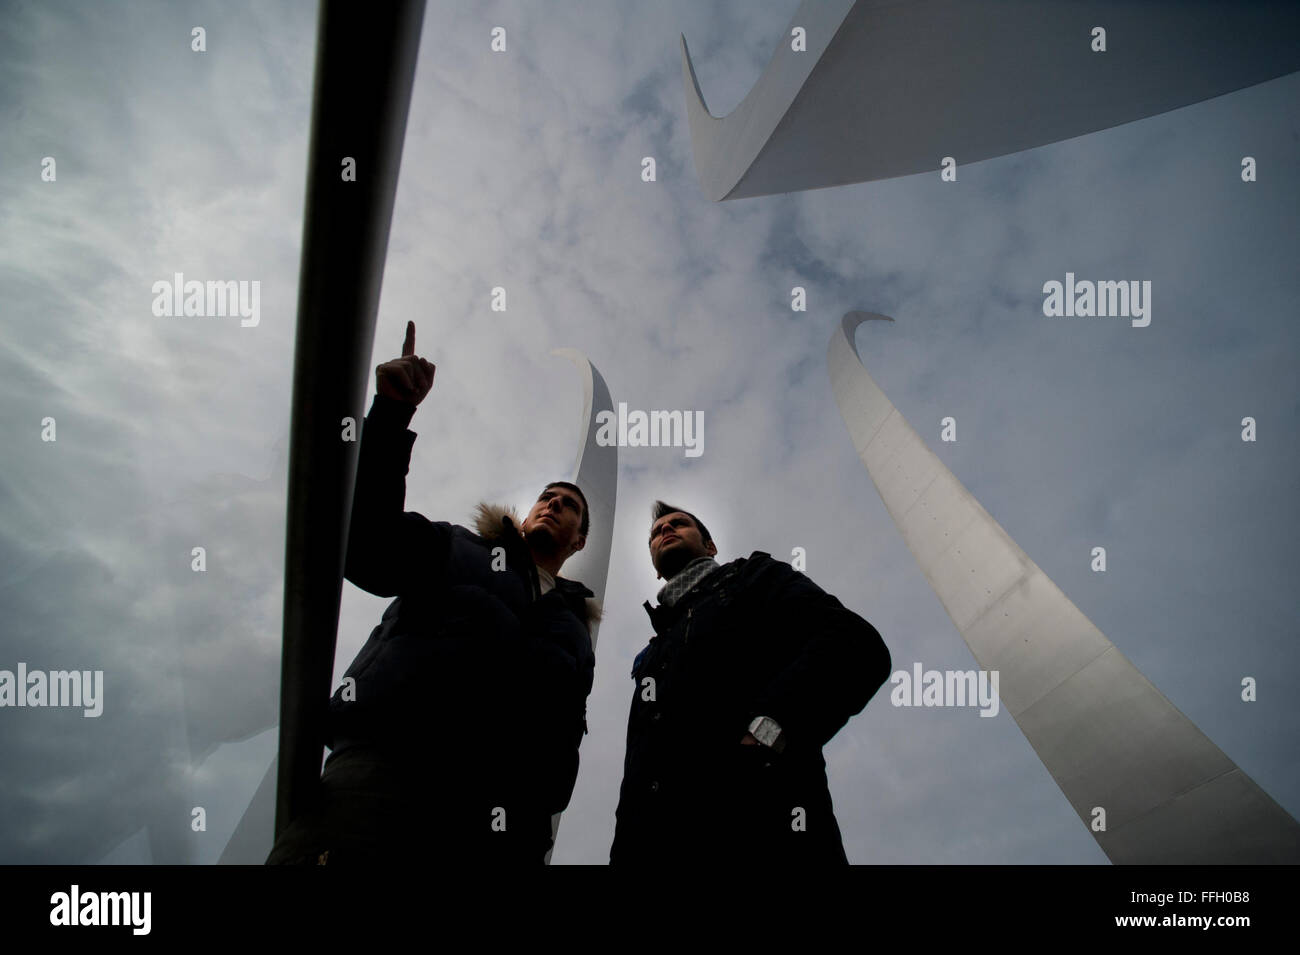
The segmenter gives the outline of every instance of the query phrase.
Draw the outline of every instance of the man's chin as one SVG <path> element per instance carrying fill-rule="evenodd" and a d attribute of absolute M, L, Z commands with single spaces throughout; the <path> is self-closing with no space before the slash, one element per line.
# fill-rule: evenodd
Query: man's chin
<path fill-rule="evenodd" d="M 693 558 L 689 553 L 681 553 L 673 552 L 661 555 L 660 563 L 655 568 L 660 577 L 666 580 L 670 579 L 683 569 Z"/>
<path fill-rule="evenodd" d="M 556 552 L 558 548 L 554 536 L 545 524 L 538 524 L 525 534 L 525 538 L 529 545 L 541 551 L 549 553 Z"/>

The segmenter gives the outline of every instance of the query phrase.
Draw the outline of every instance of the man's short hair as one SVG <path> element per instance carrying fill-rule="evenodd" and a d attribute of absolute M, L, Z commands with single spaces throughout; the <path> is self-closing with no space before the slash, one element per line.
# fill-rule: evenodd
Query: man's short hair
<path fill-rule="evenodd" d="M 572 491 L 578 496 L 582 503 L 583 510 L 580 528 L 580 535 L 586 537 L 589 531 L 590 522 L 589 509 L 588 503 L 581 489 L 576 485 L 569 482 L 561 481 L 557 481 L 549 483 L 545 486 L 544 491 L 555 487 L 565 488 Z"/>
<path fill-rule="evenodd" d="M 669 514 L 676 512 L 682 513 L 691 518 L 701 535 L 702 542 L 708 544 L 713 540 L 706 527 L 696 515 L 682 508 L 657 500 L 652 509 L 652 523 Z"/>

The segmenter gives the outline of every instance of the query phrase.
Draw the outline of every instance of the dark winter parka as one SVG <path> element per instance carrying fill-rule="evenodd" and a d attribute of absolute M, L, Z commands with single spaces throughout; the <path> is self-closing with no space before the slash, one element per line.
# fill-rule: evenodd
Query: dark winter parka
<path fill-rule="evenodd" d="M 847 861 L 829 793 L 822 748 L 853 714 L 860 712 L 890 674 L 890 654 L 876 630 L 801 573 L 761 552 L 720 567 L 669 608 L 645 605 L 656 634 L 635 661 L 632 673 L 635 683 L 611 863 L 674 866 L 687 862 L 724 865 L 842 864 Z M 751 721 L 761 715 L 775 720 L 783 729 L 787 744 L 780 754 L 762 745 L 742 745 Z"/>
<path fill-rule="evenodd" d="M 550 816 L 566 807 L 575 783 L 595 660 L 588 626 L 599 614 L 591 591 L 580 583 L 557 577 L 554 589 L 541 596 L 536 568 L 513 513 L 481 505 L 475 531 L 404 510 L 405 485 L 415 433 L 406 429 L 414 408 L 377 394 L 364 426 L 346 561 L 346 579 L 375 595 L 396 597 L 352 663 L 330 704 L 331 747 L 377 746 L 394 763 L 421 775 L 429 816 L 459 833 L 482 833 L 494 848 L 507 839 L 528 841 L 527 857 L 539 862 L 550 843 Z"/>

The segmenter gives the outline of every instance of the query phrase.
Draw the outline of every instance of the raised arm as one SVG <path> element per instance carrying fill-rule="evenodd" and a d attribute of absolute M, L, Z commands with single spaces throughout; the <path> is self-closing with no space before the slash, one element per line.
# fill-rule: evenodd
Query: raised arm
<path fill-rule="evenodd" d="M 376 367 L 377 393 L 363 425 L 355 490 L 353 498 L 345 572 L 346 579 L 377 596 L 397 596 L 426 585 L 445 571 L 450 544 L 449 524 L 432 522 L 418 513 L 404 511 L 405 479 L 416 434 L 406 429 L 415 410 L 431 388 L 435 369 L 432 363 L 415 355 L 415 323 L 409 321 L 401 357 Z"/>

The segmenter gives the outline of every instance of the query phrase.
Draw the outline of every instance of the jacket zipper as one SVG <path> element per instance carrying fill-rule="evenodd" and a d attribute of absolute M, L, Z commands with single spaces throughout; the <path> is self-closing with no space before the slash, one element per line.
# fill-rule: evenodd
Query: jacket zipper
<path fill-rule="evenodd" d="M 507 548 L 507 561 L 509 557 L 509 552 L 514 549 L 516 562 L 524 567 L 524 575 L 529 586 L 531 602 L 541 598 L 540 578 L 530 551 L 526 547 L 520 537 L 516 544 L 516 535 L 509 532 L 516 530 L 515 525 L 507 518 L 503 518 L 503 524 L 510 529 L 504 536 L 504 542 Z"/>
<path fill-rule="evenodd" d="M 688 609 L 687 624 L 683 639 L 683 644 L 688 643 L 691 624 L 691 620 L 693 613 L 693 607 Z"/>

